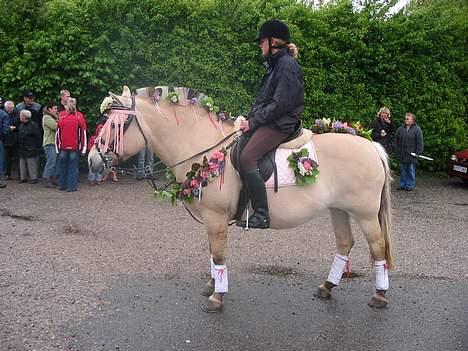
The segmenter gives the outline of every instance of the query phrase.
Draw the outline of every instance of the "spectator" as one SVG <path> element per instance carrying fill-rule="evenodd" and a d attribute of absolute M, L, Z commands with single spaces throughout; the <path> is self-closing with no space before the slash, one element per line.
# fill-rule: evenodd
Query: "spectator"
<path fill-rule="evenodd" d="M 44 114 L 42 120 L 43 128 L 44 132 L 43 139 L 43 147 L 46 157 L 46 161 L 44 169 L 43 176 L 45 182 L 45 186 L 49 188 L 53 188 L 57 184 L 55 180 L 56 170 L 56 162 L 57 156 L 55 146 L 55 137 L 57 126 L 58 117 L 57 104 L 54 102 L 49 102 L 44 110 Z"/>
<path fill-rule="evenodd" d="M 416 123 L 416 116 L 412 113 L 406 113 L 405 116 L 404 124 L 397 129 L 395 139 L 395 149 L 396 155 L 400 163 L 400 178 L 398 190 L 412 191 L 415 185 L 416 169 L 417 156 L 422 153 L 424 148 L 423 135 L 421 128 Z M 410 155 L 415 152 L 416 156 Z"/>
<path fill-rule="evenodd" d="M 42 106 L 38 103 L 34 101 L 36 97 L 34 93 L 31 91 L 27 91 L 23 96 L 23 102 L 17 104 L 16 109 L 20 112 L 25 109 L 30 111 L 32 116 L 31 118 L 34 123 L 41 128 L 42 128 L 42 117 L 41 110 Z"/>
<path fill-rule="evenodd" d="M 152 149 L 147 146 L 145 146 L 138 154 L 137 176 L 136 179 L 138 180 L 142 180 L 145 176 L 145 172 L 147 171 L 152 173 L 153 171 L 154 155 Z"/>
<path fill-rule="evenodd" d="M 101 130 L 103 126 L 107 120 L 107 116 L 103 115 L 96 126 L 96 130 L 94 135 L 89 139 L 88 146 L 88 151 L 92 151 L 91 150 L 94 146 L 95 141 Z M 102 179 L 102 174 L 98 172 L 94 173 L 89 168 L 88 177 L 89 185 L 93 186 L 94 185 L 98 185 L 101 183 Z"/>
<path fill-rule="evenodd" d="M 374 121 L 369 125 L 372 130 L 372 139 L 377 142 L 381 144 L 386 150 L 387 154 L 391 154 L 393 151 L 393 140 L 395 129 L 396 129 L 394 125 L 391 121 L 391 115 L 390 110 L 386 107 L 382 107 L 378 112 L 376 117 Z"/>
<path fill-rule="evenodd" d="M 70 96 L 70 92 L 67 90 L 61 90 L 60 93 L 60 101 L 58 107 L 58 112 L 61 112 L 66 110 L 65 107 L 67 103 Z"/>
<path fill-rule="evenodd" d="M 84 130 L 86 130 L 87 126 L 86 119 L 82 112 L 80 111 L 79 110 L 77 106 L 77 102 L 76 98 L 70 97 L 68 97 L 67 102 L 67 106 L 69 103 L 75 106 L 76 112 L 75 111 L 76 116 L 80 119 L 84 127 Z M 66 109 L 63 111 L 59 112 L 60 116 L 59 118 L 61 118 L 69 113 L 67 111 Z"/>
<path fill-rule="evenodd" d="M 4 105 L 4 101 L 2 97 L 0 97 L 0 188 L 5 188 L 6 186 L 4 179 L 4 141 L 10 131 L 8 114 L 3 110 Z"/>
<path fill-rule="evenodd" d="M 20 124 L 18 130 L 18 146 L 20 161 L 20 183 L 25 183 L 29 174 L 31 184 L 36 184 L 38 180 L 38 169 L 39 157 L 42 143 L 41 142 L 41 136 L 39 128 L 35 122 L 31 120 L 32 115 L 30 110 L 23 109 L 20 113 Z"/>
<path fill-rule="evenodd" d="M 86 129 L 83 120 L 79 115 L 75 103 L 75 99 L 70 98 L 66 106 L 66 113 L 60 116 L 56 133 L 56 149 L 59 154 L 58 160 L 59 176 L 59 189 L 73 192 L 77 190 L 78 176 L 78 169 L 79 153 L 85 154 L 86 150 Z"/>
<path fill-rule="evenodd" d="M 6 179 L 9 180 L 11 179 L 11 174 L 13 166 L 13 163 L 15 163 L 17 170 L 19 179 L 20 166 L 19 168 L 18 149 L 17 151 L 18 143 L 18 128 L 20 124 L 19 111 L 15 109 L 15 104 L 11 101 L 6 101 L 4 107 L 5 111 L 8 115 L 10 128 L 10 132 L 4 140 L 5 169 Z"/>

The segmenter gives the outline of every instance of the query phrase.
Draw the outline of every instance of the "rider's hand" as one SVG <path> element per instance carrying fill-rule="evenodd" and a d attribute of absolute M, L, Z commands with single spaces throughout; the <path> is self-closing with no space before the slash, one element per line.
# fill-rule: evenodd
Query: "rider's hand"
<path fill-rule="evenodd" d="M 247 120 L 243 121 L 242 121 L 239 128 L 241 131 L 245 133 L 249 131 L 250 130 L 249 121 Z"/>

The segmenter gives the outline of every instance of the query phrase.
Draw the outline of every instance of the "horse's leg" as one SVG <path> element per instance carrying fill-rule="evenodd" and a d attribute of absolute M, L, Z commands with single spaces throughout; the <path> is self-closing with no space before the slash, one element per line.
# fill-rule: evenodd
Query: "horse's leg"
<path fill-rule="evenodd" d="M 388 271 L 385 256 L 385 239 L 382 233 L 378 218 L 377 216 L 369 218 L 357 220 L 367 239 L 370 249 L 372 258 L 374 262 L 374 271 L 376 276 L 375 285 L 376 290 L 369 303 L 369 307 L 384 308 L 388 305 L 388 299 L 384 296 L 389 287 Z"/>
<path fill-rule="evenodd" d="M 215 288 L 215 270 L 214 266 L 215 266 L 213 258 L 213 255 L 211 254 L 210 259 L 210 273 L 211 277 L 204 288 L 203 289 L 201 293 L 202 295 L 207 297 L 211 296 L 214 292 Z M 211 252 L 212 253 L 211 246 L 210 247 L 210 254 Z"/>
<path fill-rule="evenodd" d="M 203 216 L 208 232 L 209 244 L 213 262 L 212 269 L 212 276 L 214 280 L 214 288 L 206 304 L 201 308 L 206 312 L 219 312 L 223 309 L 224 303 L 224 294 L 228 292 L 228 273 L 225 261 L 225 246 L 227 241 L 228 217 L 219 213 L 211 212 L 206 214 Z"/>
<path fill-rule="evenodd" d="M 321 298 L 327 299 L 331 297 L 331 292 L 332 288 L 338 285 L 340 281 L 349 259 L 348 256 L 350 251 L 354 244 L 354 241 L 351 229 L 350 216 L 344 211 L 337 209 L 330 209 L 331 216 L 336 239 L 337 254 L 336 254 L 329 273 L 327 280 L 319 286 L 318 290 L 315 296 Z"/>

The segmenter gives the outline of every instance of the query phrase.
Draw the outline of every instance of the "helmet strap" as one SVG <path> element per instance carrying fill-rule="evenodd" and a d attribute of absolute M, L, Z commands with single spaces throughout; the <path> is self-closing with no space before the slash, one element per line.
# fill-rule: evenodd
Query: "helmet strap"
<path fill-rule="evenodd" d="M 268 57 L 272 56 L 272 50 L 274 47 L 272 45 L 272 37 L 269 37 L 268 40 L 269 46 Z"/>

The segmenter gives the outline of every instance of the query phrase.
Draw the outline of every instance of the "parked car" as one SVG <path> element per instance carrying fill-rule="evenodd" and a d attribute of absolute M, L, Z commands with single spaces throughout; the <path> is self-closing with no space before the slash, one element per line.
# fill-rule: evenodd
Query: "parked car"
<path fill-rule="evenodd" d="M 462 151 L 456 152 L 453 154 L 448 162 L 448 174 L 452 176 L 456 176 L 461 178 L 464 183 L 468 185 L 468 150 L 464 150 Z"/>

